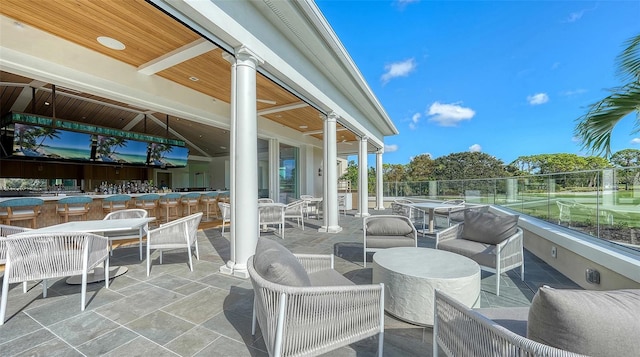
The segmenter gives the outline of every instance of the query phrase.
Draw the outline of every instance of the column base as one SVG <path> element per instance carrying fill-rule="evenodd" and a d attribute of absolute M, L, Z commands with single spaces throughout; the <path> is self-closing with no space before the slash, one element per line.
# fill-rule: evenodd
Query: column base
<path fill-rule="evenodd" d="M 358 217 L 367 217 L 372 215 L 369 213 L 361 213 L 359 212 L 357 213 L 353 216 Z"/>
<path fill-rule="evenodd" d="M 378 206 L 374 209 L 377 210 L 383 210 L 387 209 L 383 206 L 385 205 L 382 205 Z"/>
<path fill-rule="evenodd" d="M 318 232 L 327 233 L 337 233 L 342 231 L 342 227 L 340 226 L 321 226 L 318 230 Z"/>
<path fill-rule="evenodd" d="M 227 266 L 229 265 L 224 265 L 219 268 L 219 272 L 225 275 L 231 275 L 237 277 L 246 279 L 249 278 L 248 270 L 247 270 L 246 266 L 242 266 L 238 264 L 232 264 L 232 267 Z"/>

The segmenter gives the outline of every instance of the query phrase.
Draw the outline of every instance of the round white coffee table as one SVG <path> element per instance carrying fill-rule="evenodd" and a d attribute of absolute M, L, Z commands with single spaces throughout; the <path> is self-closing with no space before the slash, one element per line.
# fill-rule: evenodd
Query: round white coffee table
<path fill-rule="evenodd" d="M 423 325 L 433 325 L 434 307 L 434 290 L 439 289 L 471 308 L 479 301 L 481 273 L 479 265 L 472 260 L 460 255 L 446 251 L 426 248 L 401 247 L 385 249 L 375 253 L 373 257 L 373 283 L 385 283 L 385 311 L 401 319 L 414 324 Z"/>

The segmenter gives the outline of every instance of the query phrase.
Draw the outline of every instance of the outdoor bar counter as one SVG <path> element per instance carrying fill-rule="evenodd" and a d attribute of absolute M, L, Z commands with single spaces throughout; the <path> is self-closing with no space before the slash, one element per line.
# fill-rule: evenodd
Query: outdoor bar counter
<path fill-rule="evenodd" d="M 57 215 L 56 210 L 56 205 L 59 199 L 71 196 L 88 196 L 94 199 L 90 204 L 90 209 L 87 220 L 96 220 L 103 219 L 105 215 L 102 207 L 103 199 L 116 195 L 95 194 L 90 192 L 88 193 L 76 193 L 68 195 L 64 194 L 39 196 L 29 195 L 28 197 L 43 199 L 44 203 L 40 209 L 40 213 L 37 219 L 37 228 L 40 228 L 60 223 L 62 222 L 62 218 Z M 145 193 L 126 194 L 132 198 L 128 204 L 128 208 L 135 208 L 135 198 L 147 194 Z M 11 225 L 20 226 L 28 227 L 30 221 L 16 221 Z M 162 196 L 168 193 L 179 193 L 183 195 L 193 192 L 159 192 L 158 195 Z M 18 198 L 22 197 L 0 197 L 0 202 Z M 210 192 L 216 192 L 221 193 L 229 191 L 198 191 L 198 193 L 203 194 Z"/>

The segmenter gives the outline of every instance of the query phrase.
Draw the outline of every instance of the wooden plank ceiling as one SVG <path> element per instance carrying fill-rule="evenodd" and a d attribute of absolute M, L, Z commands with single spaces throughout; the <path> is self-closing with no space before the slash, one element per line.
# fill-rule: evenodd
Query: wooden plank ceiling
<path fill-rule="evenodd" d="M 203 41 L 200 36 L 143 0 L 111 1 L 77 0 L 1 0 L 0 13 L 21 23 L 31 26 L 118 60 L 139 68 L 185 46 Z M 53 117 L 53 109 L 57 118 L 185 140 L 191 155 L 210 157 L 229 154 L 229 135 L 227 131 L 176 117 L 169 117 L 169 131 L 166 126 L 168 115 L 140 108 L 60 87 L 56 87 L 56 101 L 54 106 L 51 89 L 53 83 L 40 83 L 28 78 L 0 71 L 1 115 L 13 110 Z M 212 45 L 209 51 L 157 72 L 159 76 L 227 103 L 230 101 L 231 76 L 229 63 L 222 56 L 224 51 Z M 322 122 L 318 111 L 261 74 L 257 74 L 258 111 L 265 118 L 303 133 L 322 139 Z M 100 36 L 107 36 L 118 40 L 126 45 L 125 50 L 113 50 L 100 44 L 95 40 Z M 354 134 L 338 124 L 337 142 L 348 142 L 357 140 Z M 38 88 L 34 97 L 30 87 Z"/>

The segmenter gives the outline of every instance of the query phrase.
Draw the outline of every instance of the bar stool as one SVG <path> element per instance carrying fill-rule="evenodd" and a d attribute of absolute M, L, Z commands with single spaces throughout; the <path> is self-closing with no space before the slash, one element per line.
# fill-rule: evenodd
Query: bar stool
<path fill-rule="evenodd" d="M 169 222 L 170 219 L 174 219 L 179 217 L 179 209 L 181 201 L 181 194 L 177 193 L 169 193 L 160 197 L 158 204 L 161 210 L 165 212 L 165 222 Z M 171 215 L 172 209 L 176 213 Z"/>
<path fill-rule="evenodd" d="M 131 196 L 123 194 L 115 194 L 117 195 L 110 196 L 103 199 L 103 205 L 102 205 L 104 213 L 108 214 L 115 211 L 126 209 L 128 208 L 128 203 L 131 199 Z"/>
<path fill-rule="evenodd" d="M 14 199 L 10 199 L 0 202 L 0 222 L 9 225 L 14 221 L 30 220 L 30 228 L 37 228 L 37 224 L 36 219 L 40 212 L 40 209 L 44 202 L 42 199 L 34 198 L 18 198 Z"/>
<path fill-rule="evenodd" d="M 218 198 L 219 192 L 207 192 L 201 196 L 201 200 L 205 206 L 207 220 L 209 220 L 212 213 L 217 220 L 219 217 Z"/>
<path fill-rule="evenodd" d="M 160 198 L 160 194 L 145 194 L 135 198 L 135 208 L 139 209 L 143 209 L 147 211 L 149 217 L 154 217 L 158 215 L 157 211 L 158 209 L 158 202 Z"/>
<path fill-rule="evenodd" d="M 181 199 L 181 203 L 183 207 L 182 211 L 184 211 L 185 207 L 187 212 L 184 216 L 188 216 L 194 213 L 199 211 L 198 208 L 199 203 L 201 194 L 197 192 L 194 192 L 183 195 Z M 193 213 L 192 211 L 193 208 Z"/>
<path fill-rule="evenodd" d="M 69 216 L 80 216 L 83 220 L 87 220 L 87 216 L 90 209 L 90 203 L 94 200 L 88 196 L 69 196 L 71 197 L 66 197 L 59 200 L 56 205 L 56 211 L 59 216 L 62 217 L 65 223 L 69 221 Z"/>

